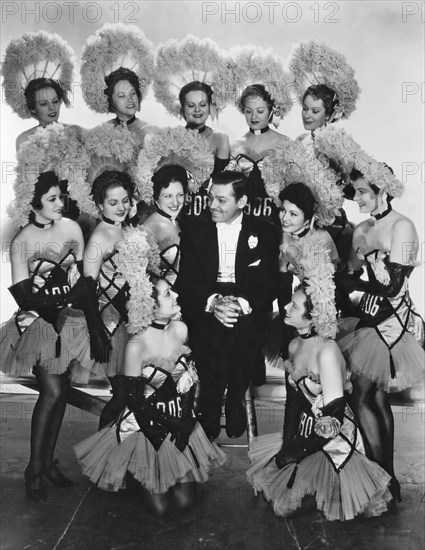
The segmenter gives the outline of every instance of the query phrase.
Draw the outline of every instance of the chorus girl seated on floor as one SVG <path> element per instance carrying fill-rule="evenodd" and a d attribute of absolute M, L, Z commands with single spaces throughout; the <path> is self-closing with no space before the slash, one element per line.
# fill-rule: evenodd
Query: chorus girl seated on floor
<path fill-rule="evenodd" d="M 139 296 L 132 293 L 129 310 L 129 319 L 135 321 L 130 329 L 134 334 L 127 344 L 124 369 L 127 405 L 115 423 L 76 445 L 75 451 L 85 474 L 103 490 L 116 491 L 126 487 L 126 478 L 132 477 L 139 489 L 142 502 L 154 515 L 163 516 L 173 511 L 186 509 L 195 502 L 197 483 L 207 481 L 209 468 L 224 463 L 225 456 L 216 445 L 209 441 L 200 425 L 196 421 L 193 410 L 195 386 L 197 379 L 196 371 L 190 359 L 190 350 L 185 344 L 187 333 L 187 326 L 178 319 L 180 310 L 176 295 L 165 280 L 155 275 L 144 275 Z"/>
<path fill-rule="evenodd" d="M 315 504 L 318 510 L 322 511 L 328 520 L 348 520 L 362 513 L 376 516 L 385 512 L 391 497 L 388 487 L 390 476 L 377 464 L 366 458 L 362 440 L 355 417 L 346 403 L 344 392 L 348 387 L 344 359 L 334 339 L 336 331 L 336 309 L 333 302 L 334 286 L 332 277 L 334 269 L 331 262 L 317 262 L 311 259 L 304 262 L 306 278 L 292 296 L 292 300 L 286 307 L 285 323 L 296 328 L 299 334 L 290 344 L 287 365 L 289 373 L 283 430 L 283 440 L 281 434 L 270 434 L 254 439 L 254 446 L 249 454 L 252 464 L 246 475 L 256 491 L 260 491 L 272 506 L 275 514 L 286 518 Z"/>

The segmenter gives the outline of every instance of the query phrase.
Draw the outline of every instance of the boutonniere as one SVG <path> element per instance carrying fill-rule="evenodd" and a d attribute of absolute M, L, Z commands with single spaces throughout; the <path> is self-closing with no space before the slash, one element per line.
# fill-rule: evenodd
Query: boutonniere
<path fill-rule="evenodd" d="M 257 247 L 258 243 L 258 237 L 254 235 L 250 235 L 248 239 L 248 245 L 250 249 L 253 249 Z"/>

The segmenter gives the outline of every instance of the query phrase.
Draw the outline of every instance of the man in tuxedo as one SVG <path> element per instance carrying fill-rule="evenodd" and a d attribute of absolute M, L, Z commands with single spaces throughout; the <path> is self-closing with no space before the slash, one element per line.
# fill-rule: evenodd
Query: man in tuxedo
<path fill-rule="evenodd" d="M 279 230 L 264 220 L 247 216 L 243 211 L 247 203 L 247 178 L 239 172 L 225 171 L 212 177 L 208 201 L 210 216 L 196 219 L 183 231 L 181 239 L 181 260 L 176 286 L 179 293 L 183 317 L 189 327 L 189 344 L 192 349 L 200 378 L 199 412 L 206 433 L 212 440 L 219 436 L 221 405 L 224 392 L 227 386 L 226 411 L 226 432 L 229 437 L 239 437 L 246 430 L 246 414 L 243 405 L 243 398 L 251 380 L 258 386 L 265 382 L 265 365 L 262 351 L 264 330 L 267 314 L 271 311 L 278 271 Z"/>

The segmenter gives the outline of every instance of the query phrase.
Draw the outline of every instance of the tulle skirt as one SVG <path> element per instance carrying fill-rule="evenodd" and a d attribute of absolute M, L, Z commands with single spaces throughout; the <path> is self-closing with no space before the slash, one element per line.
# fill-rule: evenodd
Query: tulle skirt
<path fill-rule="evenodd" d="M 105 428 L 76 445 L 74 450 L 85 475 L 100 488 L 107 491 L 116 491 L 125 488 L 126 472 L 131 473 L 138 482 L 152 494 L 162 494 L 166 492 L 177 483 L 183 483 L 192 481 L 201 482 L 207 481 L 209 469 L 221 465 L 225 462 L 225 455 L 216 444 L 210 442 L 201 426 L 197 423 L 183 452 L 180 452 L 171 440 L 169 433 L 157 452 L 142 431 L 134 431 L 119 442 L 117 436 L 117 425 Z"/>
<path fill-rule="evenodd" d="M 362 513 L 368 516 L 378 516 L 387 510 L 387 503 L 392 499 L 388 487 L 391 478 L 385 471 L 356 449 L 338 473 L 322 450 L 303 459 L 298 465 L 291 464 L 279 470 L 275 464 L 274 457 L 281 447 L 282 441 L 282 434 L 269 434 L 254 439 L 253 447 L 249 454 L 252 465 L 247 472 L 247 479 L 256 492 L 262 492 L 266 500 L 271 504 L 276 515 L 287 517 L 301 507 L 303 498 L 308 495 L 314 496 L 318 510 L 322 511 L 328 520 L 349 520 Z"/>
<path fill-rule="evenodd" d="M 376 383 L 381 388 L 388 392 L 394 386 L 400 391 L 418 384 L 424 381 L 425 359 L 425 354 L 422 343 L 423 339 L 423 321 L 418 315 L 411 318 L 414 323 L 408 332 L 401 332 L 400 324 L 391 317 L 374 328 L 362 328 L 354 330 L 360 319 L 354 318 L 344 318 L 339 321 L 339 332 L 337 336 L 337 341 L 353 374 L 353 378 L 363 376 Z"/>
<path fill-rule="evenodd" d="M 125 347 L 129 337 L 129 335 L 123 323 L 119 326 L 111 338 L 110 341 L 112 347 L 108 363 L 97 363 L 91 358 L 90 351 L 90 338 L 87 327 L 85 323 L 82 329 L 77 326 L 73 327 L 74 332 L 72 340 L 73 342 L 73 352 L 78 360 L 78 366 L 74 367 L 72 374 L 72 382 L 82 384 L 87 384 L 91 374 L 99 376 L 103 375 L 110 377 L 123 374 L 124 358 Z"/>
<path fill-rule="evenodd" d="M 0 339 L 0 370 L 10 376 L 25 376 L 31 373 L 34 366 L 42 367 L 50 374 L 63 374 L 69 367 L 72 372 L 81 368 L 80 361 L 85 360 L 84 356 L 75 345 L 86 328 L 85 318 L 82 311 L 67 307 L 61 311 L 57 321 L 58 333 L 51 324 L 30 312 L 20 312 L 0 327 L 1 334 Z M 20 329 L 27 327 L 22 334 L 18 328 L 18 318 Z M 86 355 L 90 356 L 89 347 Z"/>

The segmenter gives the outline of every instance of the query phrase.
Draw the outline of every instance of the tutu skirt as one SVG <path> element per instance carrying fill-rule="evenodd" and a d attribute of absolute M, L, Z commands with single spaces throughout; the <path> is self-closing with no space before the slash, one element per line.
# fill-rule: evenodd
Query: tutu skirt
<path fill-rule="evenodd" d="M 274 457 L 281 447 L 282 441 L 282 434 L 269 434 L 254 439 L 253 449 L 248 453 L 253 466 L 247 471 L 247 479 L 256 492 L 262 492 L 266 500 L 271 504 L 276 515 L 287 517 L 301 507 L 303 498 L 308 495 L 314 496 L 318 510 L 322 511 L 328 520 L 349 520 L 362 513 L 369 516 L 378 516 L 387 510 L 387 503 L 392 499 L 388 487 L 391 478 L 384 470 L 361 453 L 355 450 L 339 473 L 323 451 L 319 451 L 303 459 L 298 465 L 291 464 L 279 470 L 275 464 Z"/>
<path fill-rule="evenodd" d="M 339 321 L 339 332 L 337 340 L 354 378 L 363 376 L 377 383 L 378 387 L 388 391 L 393 385 L 400 391 L 424 381 L 424 367 L 425 355 L 423 347 L 423 322 L 420 316 L 416 315 L 410 318 L 411 322 L 406 331 L 401 332 L 399 322 L 393 316 L 381 323 L 377 327 L 354 329 L 360 320 L 356 318 L 344 318 Z"/>
<path fill-rule="evenodd" d="M 100 488 L 107 491 L 116 491 L 125 488 L 126 472 L 131 473 L 138 482 L 152 494 L 162 494 L 166 492 L 177 483 L 183 483 L 192 481 L 205 482 L 208 478 L 208 472 L 213 467 L 221 465 L 225 462 L 225 455 L 216 444 L 210 442 L 201 426 L 197 423 L 183 452 L 179 451 L 168 435 L 157 452 L 143 432 L 137 430 L 138 426 L 134 419 L 134 430 L 129 430 L 125 438 L 118 441 L 116 424 L 99 431 L 75 446 L 74 451 L 82 467 L 83 473 Z"/>
<path fill-rule="evenodd" d="M 25 376 L 31 373 L 34 366 L 42 367 L 50 374 L 63 374 L 68 368 L 77 370 L 81 368 L 80 361 L 86 358 L 75 345 L 87 329 L 84 315 L 82 311 L 66 307 L 60 314 L 57 321 L 58 333 L 51 324 L 30 312 L 20 312 L 1 326 L 0 349 L 0 370 L 10 376 Z M 22 327 L 27 327 L 22 333 Z M 88 357 L 90 352 L 88 347 Z"/>

